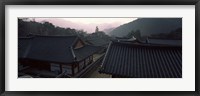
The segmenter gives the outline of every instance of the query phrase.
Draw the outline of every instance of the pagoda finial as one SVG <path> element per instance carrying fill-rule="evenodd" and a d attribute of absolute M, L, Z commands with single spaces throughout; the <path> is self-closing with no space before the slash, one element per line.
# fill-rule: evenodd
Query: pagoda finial
<path fill-rule="evenodd" d="M 97 25 L 95 31 L 95 32 L 99 32 L 99 29 Z"/>

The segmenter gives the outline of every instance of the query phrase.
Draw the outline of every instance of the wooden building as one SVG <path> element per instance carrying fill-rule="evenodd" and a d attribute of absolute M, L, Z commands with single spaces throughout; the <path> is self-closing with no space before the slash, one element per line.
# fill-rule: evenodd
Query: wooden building
<path fill-rule="evenodd" d="M 99 49 L 99 47 L 94 46 L 86 44 L 79 37 L 75 36 L 34 36 L 30 38 L 19 38 L 18 41 L 18 60 L 19 66 L 24 66 L 29 67 L 29 69 L 23 70 L 19 68 L 19 73 L 24 73 L 34 75 L 38 75 L 42 77 L 56 77 L 61 74 L 65 76 L 72 77 L 73 77 L 84 69 L 88 67 L 93 61 L 93 54 L 95 54 Z"/>

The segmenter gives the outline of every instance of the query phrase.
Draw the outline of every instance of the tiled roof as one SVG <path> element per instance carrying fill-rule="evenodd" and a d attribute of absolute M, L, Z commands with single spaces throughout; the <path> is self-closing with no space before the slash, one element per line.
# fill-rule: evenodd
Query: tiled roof
<path fill-rule="evenodd" d="M 101 47 L 94 46 L 90 45 L 85 45 L 85 46 L 81 48 L 75 49 L 74 50 L 75 55 L 78 61 L 80 61 L 85 58 L 91 55 L 92 54 L 93 54 L 101 49 Z"/>
<path fill-rule="evenodd" d="M 182 48 L 177 46 L 152 45 L 146 44 L 147 45 L 141 44 L 122 43 L 120 42 L 111 42 L 108 49 L 103 61 L 102 64 L 101 68 L 99 72 L 102 73 L 110 74 L 124 77 L 143 78 L 181 78 L 182 76 Z"/>
<path fill-rule="evenodd" d="M 106 40 L 101 38 L 95 38 L 87 40 L 89 42 L 93 45 L 98 46 L 104 46 L 108 45 L 110 40 Z"/>
<path fill-rule="evenodd" d="M 70 48 L 77 37 L 75 36 L 67 36 L 69 37 L 63 36 L 49 36 L 38 36 L 40 37 L 35 37 L 33 40 L 31 48 L 28 53 L 27 58 L 39 60 L 46 61 L 51 61 L 58 62 L 69 63 L 74 61 L 73 55 L 72 54 Z"/>
<path fill-rule="evenodd" d="M 18 52 L 19 50 L 18 55 L 19 58 L 23 58 L 26 57 L 27 53 L 28 55 L 28 50 L 29 50 L 31 46 L 31 42 L 29 42 L 33 39 L 31 38 L 20 38 L 19 42 L 18 43 Z"/>
<path fill-rule="evenodd" d="M 76 51 L 76 49 L 71 49 L 75 41 L 76 43 L 76 41 L 78 37 L 76 36 L 35 36 L 37 37 L 33 37 L 29 44 L 30 44 L 30 48 L 26 48 L 26 47 L 27 46 L 23 46 L 21 47 L 25 47 L 24 49 L 28 49 L 26 50 L 19 50 L 19 54 L 23 53 L 23 51 L 27 52 L 24 57 L 30 59 L 45 61 L 53 62 L 64 63 L 70 63 L 74 62 L 75 58 L 71 50 Z M 81 54 L 81 51 L 83 51 L 87 52 L 89 47 L 86 46 L 77 50 L 80 50 L 79 53 L 82 57 L 78 56 L 79 61 L 80 60 L 85 58 L 84 57 L 86 57 L 86 55 L 91 55 L 92 52 L 89 53 L 85 55 L 86 54 Z M 20 38 L 19 37 L 19 42 L 18 46 L 20 47 L 21 45 L 24 41 Z M 95 51 L 92 49 L 91 49 L 91 51 Z M 90 47 L 91 48 L 93 47 Z"/>

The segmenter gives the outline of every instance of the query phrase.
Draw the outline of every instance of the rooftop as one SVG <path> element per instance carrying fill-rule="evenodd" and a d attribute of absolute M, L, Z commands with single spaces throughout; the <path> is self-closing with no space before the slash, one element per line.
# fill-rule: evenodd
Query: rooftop
<path fill-rule="evenodd" d="M 111 42 L 102 63 L 102 67 L 101 67 L 99 72 L 102 73 L 115 75 L 124 77 L 141 78 L 181 78 L 182 76 L 182 48 L 179 46 L 158 45 L 146 44 L 141 44 L 137 43 L 137 44 L 132 43 L 118 42 Z"/>
<path fill-rule="evenodd" d="M 36 37 L 28 38 L 19 38 L 19 44 L 18 42 L 19 52 L 18 57 L 20 58 L 24 58 L 37 60 L 53 62 L 65 63 L 69 63 L 74 62 L 76 56 L 77 61 L 78 60 L 81 60 L 94 53 L 97 51 L 98 51 L 98 47 L 90 45 L 85 45 L 83 48 L 75 49 L 72 48 L 73 44 L 79 39 L 77 36 L 34 36 Z M 72 52 L 73 50 L 74 52 L 74 53 Z M 85 53 L 86 51 L 87 53 L 87 54 Z M 74 56 L 75 53 L 75 57 Z"/>
<path fill-rule="evenodd" d="M 150 38 L 152 39 L 148 39 L 148 43 L 153 44 L 158 44 L 171 45 L 182 46 L 182 40 L 174 40 L 160 39 L 154 39 Z"/>

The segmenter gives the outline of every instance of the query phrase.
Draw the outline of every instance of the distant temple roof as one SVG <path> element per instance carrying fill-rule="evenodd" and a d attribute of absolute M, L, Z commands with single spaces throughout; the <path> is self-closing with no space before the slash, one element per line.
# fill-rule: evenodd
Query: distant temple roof
<path fill-rule="evenodd" d="M 99 38 L 96 38 L 92 39 L 86 41 L 93 45 L 98 46 L 102 46 L 103 47 L 108 45 L 110 41 L 103 39 Z"/>
<path fill-rule="evenodd" d="M 96 53 L 96 51 L 101 49 L 101 47 L 94 46 L 90 45 L 87 45 L 81 48 L 77 49 L 74 50 L 75 56 L 76 56 L 78 61 L 82 60 L 82 59 L 87 57 L 91 55 L 92 53 L 93 55 L 95 51 Z"/>
<path fill-rule="evenodd" d="M 159 45 L 167 45 L 172 46 L 170 45 L 175 46 L 182 46 L 182 40 L 177 40 L 163 39 L 158 39 L 150 38 L 146 38 L 146 40 L 140 40 L 133 37 L 132 38 L 120 37 L 115 37 L 115 40 L 112 41 L 125 42 L 133 42 L 144 43 L 148 44 L 146 43 L 150 44 Z"/>
<path fill-rule="evenodd" d="M 170 45 L 182 46 L 182 40 L 172 40 L 158 39 L 154 39 L 150 38 L 152 39 L 148 39 L 148 43 L 153 44 L 157 44 Z"/>
<path fill-rule="evenodd" d="M 105 56 L 101 67 L 99 72 L 113 75 L 125 77 L 142 78 L 181 78 L 182 76 L 182 48 L 179 46 L 173 46 L 157 45 L 141 44 L 137 44 L 121 42 L 111 42 Z"/>
<path fill-rule="evenodd" d="M 75 49 L 72 48 L 74 44 L 79 38 L 76 36 L 34 36 L 36 37 L 28 38 L 21 38 L 17 39 L 19 40 L 18 44 L 19 50 L 18 58 L 24 58 L 38 60 L 51 62 L 66 63 L 71 63 L 77 60 L 77 61 L 82 60 L 89 56 L 93 54 L 100 49 L 98 47 L 90 45 L 85 45 L 81 48 Z"/>

